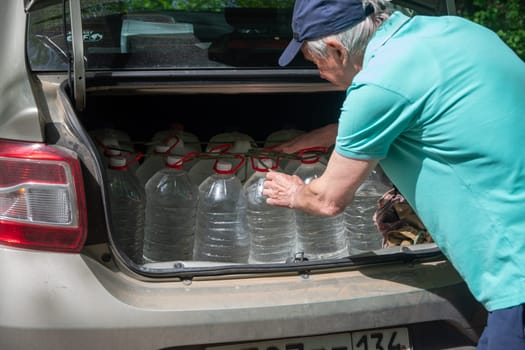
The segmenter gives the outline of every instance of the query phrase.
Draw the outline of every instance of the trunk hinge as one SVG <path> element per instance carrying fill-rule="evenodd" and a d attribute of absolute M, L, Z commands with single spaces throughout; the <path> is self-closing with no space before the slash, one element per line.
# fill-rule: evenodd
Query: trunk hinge
<path fill-rule="evenodd" d="M 78 111 L 83 111 L 85 107 L 86 94 L 86 90 L 84 58 L 83 33 L 82 28 L 82 22 L 80 0 L 69 0 L 70 6 L 70 11 L 71 39 L 73 54 L 73 97 L 75 102 L 75 106 Z"/>

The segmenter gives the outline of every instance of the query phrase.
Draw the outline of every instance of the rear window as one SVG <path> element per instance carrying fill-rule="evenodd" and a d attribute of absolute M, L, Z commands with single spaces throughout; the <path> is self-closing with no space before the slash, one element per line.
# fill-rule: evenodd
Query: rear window
<path fill-rule="evenodd" d="M 87 70 L 142 69 L 194 69 L 262 68 L 278 68 L 278 58 L 292 36 L 290 25 L 294 0 L 224 0 L 204 1 L 178 0 L 137 1 L 133 0 L 81 0 L 83 35 Z M 29 59 L 33 70 L 67 70 L 71 49 L 71 37 L 68 5 L 64 8 L 61 0 L 51 5 L 31 11 L 28 40 Z M 299 56 L 292 66 L 312 66 Z"/>
<path fill-rule="evenodd" d="M 80 0 L 86 70 L 136 70 L 189 69 L 198 70 L 221 69 L 282 69 L 278 64 L 278 58 L 292 37 L 291 24 L 294 0 L 103 0 Z M 35 2 L 30 12 L 27 41 L 27 50 L 31 67 L 35 71 L 67 71 L 71 60 L 71 35 L 69 19 L 69 2 L 58 0 L 43 0 Z M 393 0 L 393 6 L 409 15 L 420 14 L 431 15 L 451 13 L 452 7 L 444 9 L 442 0 Z M 283 69 L 306 68 L 316 68 L 304 59 L 301 54 L 297 56 L 292 63 Z"/>

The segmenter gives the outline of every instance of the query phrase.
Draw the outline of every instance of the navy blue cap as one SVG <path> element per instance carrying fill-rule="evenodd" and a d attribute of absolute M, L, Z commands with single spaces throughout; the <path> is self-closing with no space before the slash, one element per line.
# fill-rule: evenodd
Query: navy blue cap
<path fill-rule="evenodd" d="M 361 0 L 296 0 L 294 7 L 292 22 L 293 38 L 279 58 L 279 66 L 287 66 L 294 58 L 300 50 L 304 40 L 313 40 L 341 32 L 354 26 L 366 18 L 369 14 L 373 13 L 373 7 L 370 3 L 364 8 Z"/>

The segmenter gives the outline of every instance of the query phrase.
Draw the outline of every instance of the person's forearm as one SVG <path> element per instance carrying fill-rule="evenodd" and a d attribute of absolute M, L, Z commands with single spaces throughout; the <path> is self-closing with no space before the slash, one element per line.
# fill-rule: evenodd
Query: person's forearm
<path fill-rule="evenodd" d="M 334 124 L 329 124 L 319 129 L 321 132 L 320 137 L 320 141 L 322 141 L 322 146 L 329 147 L 335 144 L 336 139 L 338 130 L 338 123 L 332 123 Z"/>
<path fill-rule="evenodd" d="M 337 203 L 328 199 L 326 195 L 322 195 L 324 191 L 320 190 L 318 180 L 314 179 L 308 184 L 300 186 L 297 186 L 292 196 L 291 203 L 290 202 L 292 208 L 300 210 L 310 214 L 317 215 L 331 216 L 340 213 L 344 207 Z"/>
<path fill-rule="evenodd" d="M 318 146 L 329 147 L 335 144 L 335 140 L 337 135 L 338 125 L 337 123 L 333 123 L 319 128 L 311 131 L 305 134 L 299 136 L 289 141 L 277 146 L 272 149 L 283 152 L 291 154 L 307 148 L 314 147 Z"/>

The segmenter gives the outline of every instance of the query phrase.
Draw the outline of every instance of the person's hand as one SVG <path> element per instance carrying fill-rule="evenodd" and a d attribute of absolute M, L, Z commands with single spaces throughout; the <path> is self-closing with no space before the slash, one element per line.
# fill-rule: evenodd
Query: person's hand
<path fill-rule="evenodd" d="M 337 133 L 337 124 L 329 124 L 329 125 L 316 129 L 304 134 L 300 135 L 292 140 L 288 141 L 276 146 L 272 147 L 272 151 L 282 152 L 289 154 L 295 153 L 304 149 L 315 147 L 319 146 L 328 147 L 332 146 L 335 142 L 336 137 Z"/>
<path fill-rule="evenodd" d="M 302 179 L 295 175 L 288 175 L 284 173 L 273 171 L 271 171 L 266 174 L 266 179 L 264 183 L 263 193 L 267 198 L 267 204 L 272 205 L 291 208 L 295 208 L 295 202 L 297 193 L 300 188 L 304 186 L 304 183 Z"/>

